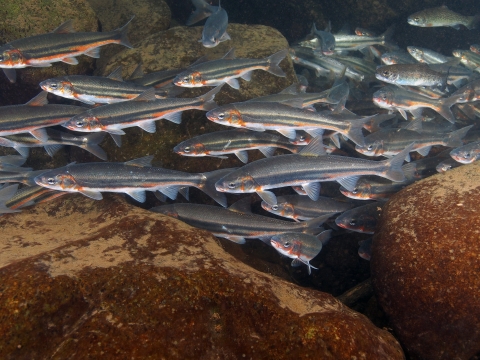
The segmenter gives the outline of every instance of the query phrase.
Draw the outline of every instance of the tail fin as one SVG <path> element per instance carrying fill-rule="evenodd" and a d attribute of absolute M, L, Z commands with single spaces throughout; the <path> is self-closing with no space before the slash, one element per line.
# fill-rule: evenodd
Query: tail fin
<path fill-rule="evenodd" d="M 195 11 L 191 14 L 186 23 L 186 27 L 194 24 L 202 20 L 218 10 L 218 7 L 209 5 L 206 1 L 202 0 L 192 0 L 192 2 L 195 8 Z"/>
<path fill-rule="evenodd" d="M 27 158 L 20 155 L 7 155 L 5 156 L 1 156 L 0 159 L 0 163 L 3 164 L 7 164 L 7 166 L 12 166 L 21 167 L 26 162 Z M 18 171 L 23 171 L 27 169 L 25 168 L 20 168 L 22 169 Z M 17 171 L 17 170 L 10 170 L 13 171 Z"/>
<path fill-rule="evenodd" d="M 19 210 L 15 210 L 10 208 L 6 206 L 6 202 L 12 198 L 16 192 L 18 188 L 18 184 L 14 184 L 3 188 L 0 191 L 0 214 L 7 213 L 12 213 L 21 211 Z"/>
<path fill-rule="evenodd" d="M 374 115 L 372 116 L 365 117 L 361 119 L 345 121 L 345 122 L 349 124 L 347 131 L 341 133 L 346 136 L 356 144 L 360 146 L 364 146 L 365 144 L 362 129 L 365 123 L 369 121 L 377 115 Z"/>
<path fill-rule="evenodd" d="M 480 14 L 476 14 L 478 15 L 473 16 L 471 20 L 468 25 L 465 26 L 470 30 L 476 28 L 480 22 Z"/>
<path fill-rule="evenodd" d="M 101 159 L 105 161 L 107 160 L 107 155 L 103 149 L 98 145 L 104 138 L 106 134 L 104 132 L 100 132 L 98 133 L 94 133 L 86 136 L 87 140 L 86 144 L 81 145 L 80 147 L 91 153 Z"/>
<path fill-rule="evenodd" d="M 383 162 L 385 165 L 385 172 L 383 176 L 395 182 L 401 182 L 405 180 L 405 176 L 402 170 L 402 166 L 405 159 L 407 155 L 409 155 L 410 151 L 413 149 L 414 143 L 412 143 L 399 153 L 392 158 Z"/>
<path fill-rule="evenodd" d="M 202 110 L 209 111 L 213 109 L 218 107 L 218 106 L 214 101 L 214 99 L 216 95 L 221 89 L 224 84 L 223 84 L 216 87 L 198 98 L 201 101 L 203 101 L 203 104 L 201 108 Z"/>
<path fill-rule="evenodd" d="M 285 58 L 289 50 L 285 49 L 275 53 L 267 58 L 266 59 L 268 66 L 266 70 L 270 73 L 280 77 L 286 77 L 286 75 L 283 70 L 279 67 L 280 62 Z"/>
<path fill-rule="evenodd" d="M 124 26 L 114 31 L 118 32 L 120 40 L 119 44 L 123 45 L 129 48 L 133 48 L 133 47 L 129 41 L 127 35 L 129 23 L 134 19 L 135 15 L 130 18 L 130 19 Z"/>
<path fill-rule="evenodd" d="M 218 192 L 215 187 L 215 183 L 223 177 L 235 169 L 229 168 L 227 169 L 222 169 L 214 171 L 201 174 L 203 178 L 201 183 L 196 187 L 209 196 L 218 203 L 224 207 L 228 206 L 227 205 L 227 200 L 225 194 Z"/>
<path fill-rule="evenodd" d="M 324 229 L 319 227 L 326 221 L 336 213 L 330 213 L 312 219 L 301 223 L 305 229 L 301 232 L 315 235 L 317 234 Z"/>
<path fill-rule="evenodd" d="M 395 25 L 391 25 L 381 36 L 383 43 L 382 45 L 386 43 L 387 43 L 391 42 L 393 34 L 395 29 Z"/>
<path fill-rule="evenodd" d="M 453 95 L 448 98 L 444 99 L 440 99 L 439 102 L 440 105 L 434 109 L 436 111 L 442 116 L 450 122 L 455 124 L 455 120 L 456 120 L 454 115 L 450 109 L 453 105 L 457 103 L 457 101 L 463 97 L 463 95 Z"/>
<path fill-rule="evenodd" d="M 317 239 L 321 241 L 323 245 L 326 245 L 329 241 L 331 237 L 332 230 L 326 230 L 317 235 Z"/>
<path fill-rule="evenodd" d="M 463 143 L 462 139 L 466 134 L 473 126 L 474 125 L 470 125 L 457 130 L 450 133 L 448 135 L 445 139 L 445 146 L 450 147 L 458 147 L 463 145 Z"/>

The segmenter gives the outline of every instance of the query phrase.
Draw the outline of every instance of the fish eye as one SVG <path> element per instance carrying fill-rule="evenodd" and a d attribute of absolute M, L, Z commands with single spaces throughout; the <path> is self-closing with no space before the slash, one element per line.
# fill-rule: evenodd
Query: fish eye
<path fill-rule="evenodd" d="M 225 115 L 224 113 L 220 113 L 219 115 L 218 113 L 218 118 L 219 120 L 223 120 Z"/>
<path fill-rule="evenodd" d="M 355 188 L 352 190 L 352 194 L 357 194 L 358 192 L 358 188 Z"/>
<path fill-rule="evenodd" d="M 78 120 L 78 122 L 77 120 L 75 124 L 77 128 L 78 126 L 79 128 L 84 127 L 85 123 L 83 120 Z"/>
<path fill-rule="evenodd" d="M 232 182 L 228 184 L 228 187 L 231 189 L 235 189 L 236 186 L 234 182 Z"/>
<path fill-rule="evenodd" d="M 278 205 L 272 205 L 272 210 L 277 211 L 278 209 Z"/>
<path fill-rule="evenodd" d="M 5 60 L 5 57 L 2 55 L 0 55 L 0 62 Z"/>
<path fill-rule="evenodd" d="M 415 17 L 414 20 L 415 22 L 419 22 L 420 20 L 420 18 L 419 17 Z"/>
<path fill-rule="evenodd" d="M 10 56 L 11 60 L 18 60 L 19 57 L 17 53 L 12 53 Z"/>
<path fill-rule="evenodd" d="M 191 149 L 190 150 L 190 146 L 189 148 L 188 146 L 184 148 L 184 152 L 189 153 Z"/>
<path fill-rule="evenodd" d="M 57 89 L 58 86 L 57 83 L 51 83 L 50 85 L 51 89 L 55 89 L 53 90 Z"/>
<path fill-rule="evenodd" d="M 183 82 L 186 83 L 189 81 L 189 77 L 187 76 L 183 78 Z"/>
<path fill-rule="evenodd" d="M 470 157 L 470 153 L 465 153 L 463 157 L 466 159 L 469 159 Z"/>
<path fill-rule="evenodd" d="M 284 247 L 290 247 L 291 243 L 287 241 L 287 242 L 284 243 Z"/>
<path fill-rule="evenodd" d="M 373 145 L 369 145 L 367 148 L 368 152 L 369 151 L 373 150 Z"/>
<path fill-rule="evenodd" d="M 302 135 L 302 136 L 299 137 L 299 141 L 303 142 L 304 141 L 306 140 L 306 137 Z"/>
<path fill-rule="evenodd" d="M 53 178 L 49 178 L 48 177 L 47 182 L 49 185 L 54 185 L 55 183 L 55 179 Z"/>
<path fill-rule="evenodd" d="M 357 220 L 353 219 L 349 222 L 349 225 L 354 226 L 356 226 L 356 221 Z"/>
<path fill-rule="evenodd" d="M 384 71 L 383 72 L 383 76 L 388 77 L 390 74 L 391 73 L 387 70 L 386 70 Z"/>

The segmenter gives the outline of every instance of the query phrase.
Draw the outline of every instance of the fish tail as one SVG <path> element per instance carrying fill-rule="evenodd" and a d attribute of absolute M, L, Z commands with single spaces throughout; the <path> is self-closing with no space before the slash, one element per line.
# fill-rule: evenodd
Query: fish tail
<path fill-rule="evenodd" d="M 107 155 L 103 149 L 98 145 L 104 138 L 106 133 L 102 132 L 97 132 L 99 133 L 93 133 L 84 137 L 88 138 L 87 139 L 86 144 L 82 144 L 80 147 L 96 156 L 97 157 L 101 159 L 106 161 L 107 159 Z"/>
<path fill-rule="evenodd" d="M 347 131 L 342 133 L 356 144 L 360 146 L 364 146 L 365 142 L 364 141 L 364 137 L 362 131 L 362 129 L 365 123 L 371 120 L 375 115 L 367 117 L 361 119 L 345 121 L 348 125 Z"/>
<path fill-rule="evenodd" d="M 329 241 L 331 237 L 332 231 L 333 230 L 326 230 L 317 235 L 317 239 L 321 241 L 322 243 L 322 245 L 326 245 Z"/>
<path fill-rule="evenodd" d="M 401 182 L 405 180 L 405 176 L 402 167 L 404 160 L 408 156 L 414 145 L 414 143 L 412 143 L 392 158 L 387 160 L 383 161 L 386 169 L 384 175 L 386 178 L 391 180 L 395 182 Z"/>
<path fill-rule="evenodd" d="M 462 98 L 463 95 L 455 95 L 448 98 L 439 100 L 439 106 L 435 108 L 435 112 L 436 111 L 442 116 L 450 122 L 455 124 L 455 117 L 450 109 L 453 105 L 457 103 L 458 100 Z"/>
<path fill-rule="evenodd" d="M 396 24 L 392 25 L 381 35 L 382 41 L 383 39 L 383 44 L 388 43 L 392 41 L 392 37 L 395 29 L 395 25 Z"/>
<path fill-rule="evenodd" d="M 215 183 L 232 171 L 233 169 L 230 168 L 217 170 L 211 172 L 203 173 L 201 174 L 202 180 L 200 184 L 196 187 L 202 191 L 209 196 L 218 203 L 224 207 L 228 206 L 227 205 L 227 200 L 225 194 L 217 191 L 215 187 Z"/>
<path fill-rule="evenodd" d="M 458 147 L 463 145 L 463 141 L 462 140 L 463 138 L 466 134 L 473 126 L 474 125 L 470 125 L 457 130 L 450 133 L 448 135 L 445 139 L 445 146 L 450 147 Z"/>
<path fill-rule="evenodd" d="M 213 109 L 218 107 L 219 106 L 215 103 L 214 99 L 216 95 L 221 89 L 224 84 L 221 84 L 198 98 L 198 99 L 204 103 L 201 105 L 201 109 L 206 110 L 204 111 L 209 111 Z"/>
<path fill-rule="evenodd" d="M 266 59 L 268 66 L 266 70 L 270 73 L 280 77 L 286 77 L 286 75 L 279 65 L 281 61 L 285 58 L 289 50 L 285 49 L 280 51 L 279 51 L 268 57 Z"/>
<path fill-rule="evenodd" d="M 11 213 L 18 212 L 21 210 L 15 210 L 10 208 L 6 206 L 6 203 L 13 197 L 17 190 L 19 184 L 13 184 L 15 185 L 10 185 L 0 190 L 0 214 L 7 213 Z"/>
<path fill-rule="evenodd" d="M 129 48 L 133 48 L 133 47 L 127 37 L 128 27 L 131 21 L 134 19 L 135 15 L 130 18 L 130 19 L 125 25 L 115 31 L 118 33 L 120 42 L 118 43 L 125 46 Z"/>
<path fill-rule="evenodd" d="M 303 233 L 312 234 L 318 234 L 318 233 L 323 231 L 324 229 L 319 227 L 327 220 L 334 215 L 334 213 L 330 213 L 312 219 L 307 221 L 302 222 L 304 228 Z"/>
<path fill-rule="evenodd" d="M 471 17 L 471 21 L 465 26 L 470 30 L 477 28 L 480 22 L 480 14 L 478 14 L 476 15 Z"/>
<path fill-rule="evenodd" d="M 213 13 L 217 11 L 217 7 L 216 6 L 212 6 L 205 1 L 203 0 L 192 0 L 192 4 L 194 5 L 195 9 L 195 10 L 189 17 L 186 23 L 186 27 L 194 24 L 209 16 Z"/>

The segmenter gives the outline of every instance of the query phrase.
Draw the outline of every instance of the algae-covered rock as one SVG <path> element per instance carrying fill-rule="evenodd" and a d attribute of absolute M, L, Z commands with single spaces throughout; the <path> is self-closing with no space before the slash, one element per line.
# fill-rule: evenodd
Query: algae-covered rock
<path fill-rule="evenodd" d="M 75 7 L 70 0 L 62 0 L 54 1 L 50 0 L 38 1 L 33 0 L 17 1 L 5 0 L 1 2 L 0 44 L 26 37 L 50 32 L 67 20 L 73 20 L 73 26 L 76 31 L 84 31 L 89 32 L 98 31 L 98 22 L 94 12 L 86 0 L 75 1 Z M 94 59 L 86 56 L 78 56 L 79 65 L 73 66 L 58 62 L 47 68 L 38 68 L 30 67 L 22 69 L 17 69 L 17 83 L 11 84 L 4 74 L 0 71 L 0 105 L 17 104 L 27 101 L 40 91 L 39 82 L 51 77 L 73 74 L 84 74 L 93 71 Z"/>
<path fill-rule="evenodd" d="M 227 30 L 233 40 L 223 42 L 215 48 L 206 48 L 198 41 L 201 37 L 202 27 L 177 27 L 151 36 L 141 42 L 133 49 L 125 50 L 110 59 L 107 65 L 98 69 L 98 75 L 106 75 L 122 64 L 124 77 L 128 76 L 139 63 L 143 63 L 143 69 L 145 73 L 188 66 L 203 55 L 208 55 L 209 59 L 221 58 L 233 47 L 237 58 L 263 58 L 288 47 L 286 39 L 276 30 L 271 27 L 230 24 Z M 123 144 L 121 148 L 116 147 L 111 139 L 107 139 L 104 146 L 110 161 L 124 161 L 148 155 L 155 155 L 155 159 L 161 162 L 164 167 L 193 172 L 201 172 L 229 166 L 238 166 L 243 164 L 232 155 L 228 161 L 215 158 L 185 158 L 173 153 L 173 147 L 183 141 L 196 135 L 227 128 L 209 121 L 203 111 L 190 110 L 183 113 L 181 126 L 165 120 L 157 120 L 157 133 L 150 134 L 138 128 L 126 129 L 127 135 L 122 137 Z M 255 70 L 249 82 L 240 79 L 240 89 L 236 90 L 225 84 L 220 93 L 216 94 L 215 101 L 219 104 L 224 104 L 279 92 L 296 80 L 291 60 L 287 57 L 279 64 L 288 76 L 278 77 L 262 70 Z M 212 89 L 212 86 L 199 89 L 187 90 L 179 97 L 191 97 L 198 96 Z M 251 160 L 262 157 L 258 152 L 251 152 Z M 74 156 L 72 160 L 82 161 L 83 154 L 78 158 Z"/>
<path fill-rule="evenodd" d="M 240 358 L 265 359 L 317 358 L 326 359 L 404 359 L 401 348 L 389 333 L 376 327 L 365 317 L 350 310 L 330 295 L 297 286 L 250 268 L 226 253 L 209 233 L 192 228 L 179 221 L 129 205 L 119 196 L 107 196 L 100 202 L 79 195 L 75 195 L 0 218 L 1 239 L 0 276 L 0 358 L 26 358 L 78 359 L 93 358 L 110 359 L 145 358 L 188 359 Z"/>
<path fill-rule="evenodd" d="M 390 319 L 392 326 L 398 337 L 413 359 L 471 359 L 480 352 L 480 303 L 479 299 L 480 279 L 480 206 L 478 201 L 480 194 L 480 163 L 460 167 L 418 182 L 396 194 L 384 207 L 378 230 L 373 238 L 371 267 L 373 283 L 380 304 Z"/>

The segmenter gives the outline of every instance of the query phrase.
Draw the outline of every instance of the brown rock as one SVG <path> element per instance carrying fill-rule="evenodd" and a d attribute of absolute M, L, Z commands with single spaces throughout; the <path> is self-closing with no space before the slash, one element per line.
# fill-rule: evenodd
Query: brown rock
<path fill-rule="evenodd" d="M 64 200 L 43 204 L 17 214 L 0 218 L 2 252 L 0 258 L 0 359 L 29 359 L 33 358 L 74 359 L 97 358 L 108 359 L 153 358 L 178 359 L 267 359 L 315 358 L 330 359 L 403 359 L 402 349 L 390 334 L 373 326 L 365 317 L 351 311 L 328 294 L 301 288 L 252 269 L 226 254 L 210 234 L 192 228 L 178 221 L 128 205 L 120 196 L 108 196 L 102 201 L 94 201 L 81 196 L 72 196 Z"/>
<path fill-rule="evenodd" d="M 384 209 L 379 227 L 373 241 L 371 266 L 373 283 L 381 305 L 391 320 L 394 329 L 402 343 L 414 359 L 469 359 L 480 351 L 480 302 L 479 298 L 480 280 L 480 205 L 478 201 L 480 194 L 480 163 L 476 162 L 423 180 L 409 187 L 392 197 Z"/>

